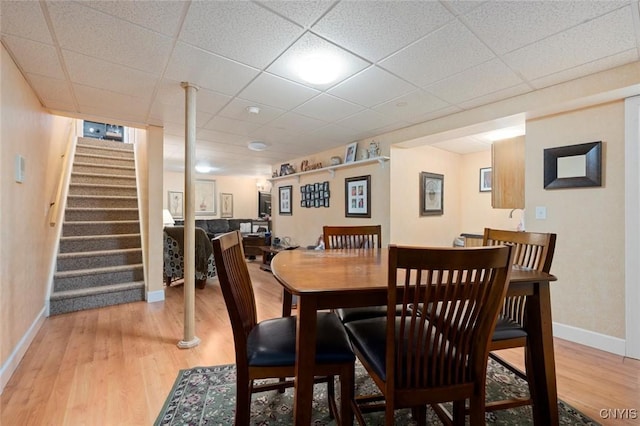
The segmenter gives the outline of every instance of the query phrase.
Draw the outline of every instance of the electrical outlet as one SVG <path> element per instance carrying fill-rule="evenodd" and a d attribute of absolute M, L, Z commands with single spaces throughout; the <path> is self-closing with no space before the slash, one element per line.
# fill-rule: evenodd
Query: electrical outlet
<path fill-rule="evenodd" d="M 547 215 L 547 211 L 546 207 L 542 206 L 537 206 L 535 209 L 535 218 L 539 220 L 543 220 L 546 219 Z"/>

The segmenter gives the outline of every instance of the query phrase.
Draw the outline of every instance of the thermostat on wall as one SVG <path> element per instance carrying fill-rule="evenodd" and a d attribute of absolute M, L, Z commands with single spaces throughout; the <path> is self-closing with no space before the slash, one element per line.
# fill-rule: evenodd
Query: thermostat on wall
<path fill-rule="evenodd" d="M 25 164 L 25 160 L 23 156 L 19 155 L 16 155 L 15 160 L 15 181 L 18 183 L 23 183 L 24 181 Z"/>

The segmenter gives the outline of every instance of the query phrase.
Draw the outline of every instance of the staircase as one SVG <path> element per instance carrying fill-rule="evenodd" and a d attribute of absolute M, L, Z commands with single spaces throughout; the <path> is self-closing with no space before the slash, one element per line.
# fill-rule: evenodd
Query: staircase
<path fill-rule="evenodd" d="M 52 294 L 50 298 L 50 316 L 58 314 L 118 304 L 144 300 L 144 280 L 133 145 L 89 138 L 78 138 L 69 187 Z"/>

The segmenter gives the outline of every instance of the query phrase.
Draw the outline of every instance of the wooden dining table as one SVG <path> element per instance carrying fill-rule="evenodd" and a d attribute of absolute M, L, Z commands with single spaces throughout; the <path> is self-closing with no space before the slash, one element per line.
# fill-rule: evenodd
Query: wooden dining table
<path fill-rule="evenodd" d="M 279 252 L 273 259 L 271 265 L 273 275 L 284 288 L 283 316 L 291 315 L 291 296 L 297 296 L 297 329 L 294 404 L 295 425 L 309 425 L 311 421 L 311 411 L 313 395 L 317 311 L 327 309 L 383 305 L 387 303 L 388 248 L 372 249 L 295 250 Z M 535 377 L 533 393 L 534 403 L 533 407 L 534 423 L 538 425 L 559 425 L 549 283 L 556 280 L 553 275 L 546 273 L 514 266 L 511 272 L 507 296 L 527 296 L 527 315 L 525 327 L 528 334 L 527 356 L 531 357 Z"/>

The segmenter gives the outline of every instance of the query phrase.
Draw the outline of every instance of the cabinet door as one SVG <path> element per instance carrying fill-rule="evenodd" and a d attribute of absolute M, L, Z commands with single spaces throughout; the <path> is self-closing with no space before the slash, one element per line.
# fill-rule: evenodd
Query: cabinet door
<path fill-rule="evenodd" d="M 525 139 L 524 136 L 492 142 L 492 208 L 512 209 L 517 208 L 524 209 L 525 144 Z"/>

